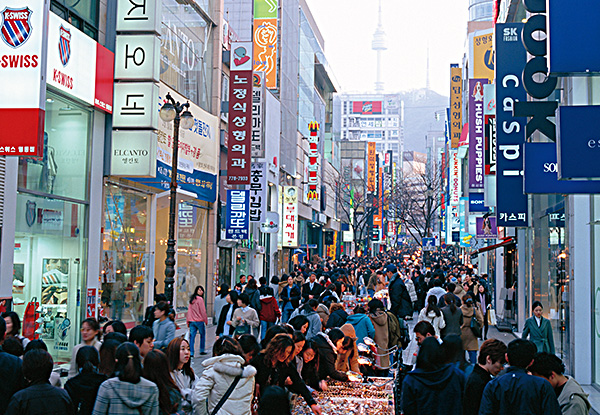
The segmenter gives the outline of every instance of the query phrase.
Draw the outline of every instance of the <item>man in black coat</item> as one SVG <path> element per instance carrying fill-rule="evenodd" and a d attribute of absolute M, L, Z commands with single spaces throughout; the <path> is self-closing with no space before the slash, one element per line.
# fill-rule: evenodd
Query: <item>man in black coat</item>
<path fill-rule="evenodd" d="M 391 310 L 400 320 L 413 315 L 413 307 L 411 299 L 405 284 L 399 274 L 395 265 L 392 264 L 387 266 L 387 274 L 390 281 L 388 290 L 391 303 Z"/>
<path fill-rule="evenodd" d="M 517 414 L 522 415 L 561 415 L 555 391 L 547 380 L 528 374 L 527 369 L 533 361 L 537 348 L 530 340 L 516 339 L 509 343 L 506 356 L 510 366 L 506 370 L 505 374 L 490 381 L 485 387 L 479 411 L 479 415 Z"/>
<path fill-rule="evenodd" d="M 486 385 L 503 369 L 507 348 L 505 344 L 501 341 L 496 339 L 488 339 L 481 345 L 478 358 L 478 364 L 474 367 L 473 371 L 467 379 L 463 404 L 463 415 L 477 415 L 479 412 L 482 396 Z"/>
<path fill-rule="evenodd" d="M 320 284 L 316 282 L 316 272 L 311 272 L 309 277 L 309 281 L 305 283 L 302 287 L 302 293 L 303 303 L 313 298 L 318 299 L 324 290 Z"/>
<path fill-rule="evenodd" d="M 13 395 L 25 386 L 25 381 L 22 372 L 22 360 L 3 351 L 0 345 L 0 414 L 0 415 L 4 415 L 8 406 L 8 404 Z M 6 329 L 6 324 L 3 318 L 0 318 L 0 344 L 4 341 Z"/>

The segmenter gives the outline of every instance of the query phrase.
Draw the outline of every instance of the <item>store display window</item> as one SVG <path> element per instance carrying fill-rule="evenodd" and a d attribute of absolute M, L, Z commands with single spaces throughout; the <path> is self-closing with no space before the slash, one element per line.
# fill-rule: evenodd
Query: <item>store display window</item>
<path fill-rule="evenodd" d="M 147 219 L 148 207 L 148 197 L 145 193 L 123 188 L 114 184 L 106 184 L 105 192 L 103 248 L 101 260 L 102 268 L 100 275 L 100 311 L 102 320 L 120 320 L 126 323 L 138 324 L 143 321 L 148 291 L 148 266 L 152 257 L 148 247 L 148 241 L 149 223 Z"/>
<path fill-rule="evenodd" d="M 17 207 L 14 262 L 13 297 L 15 310 L 23 321 L 23 335 L 31 339 L 42 339 L 47 345 L 50 353 L 58 364 L 70 361 L 73 346 L 79 342 L 79 327 L 82 314 L 81 305 L 81 297 L 85 295 L 87 252 L 87 205 L 50 198 L 20 192 L 17 196 Z"/>

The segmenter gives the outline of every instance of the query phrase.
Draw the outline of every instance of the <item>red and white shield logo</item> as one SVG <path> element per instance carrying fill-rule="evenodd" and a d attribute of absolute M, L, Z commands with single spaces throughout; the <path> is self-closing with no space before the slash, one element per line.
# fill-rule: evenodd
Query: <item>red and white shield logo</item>
<path fill-rule="evenodd" d="M 13 48 L 17 48 L 24 44 L 30 37 L 32 30 L 30 19 L 32 12 L 29 8 L 25 7 L 19 9 L 6 7 L 1 13 L 3 21 L 0 30 L 0 34 L 4 42 L 9 46 Z"/>

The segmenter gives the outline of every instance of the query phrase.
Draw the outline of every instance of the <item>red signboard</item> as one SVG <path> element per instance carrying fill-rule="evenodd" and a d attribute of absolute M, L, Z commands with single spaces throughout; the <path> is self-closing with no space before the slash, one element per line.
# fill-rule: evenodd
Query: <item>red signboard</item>
<path fill-rule="evenodd" d="M 365 115 L 372 114 L 382 114 L 382 101 L 353 101 L 353 114 L 361 114 Z"/>
<path fill-rule="evenodd" d="M 230 82 L 229 95 L 229 133 L 228 148 L 227 171 L 227 183 L 241 185 L 246 184 L 250 184 L 252 117 L 252 94 L 253 90 L 252 79 L 252 70 L 248 71 L 237 71 L 232 73 Z"/>
<path fill-rule="evenodd" d="M 96 289 L 94 288 L 88 288 L 87 291 L 86 312 L 86 318 L 96 318 Z"/>
<path fill-rule="evenodd" d="M 307 200 L 319 200 L 318 187 L 318 139 L 319 123 L 315 122 L 310 122 L 309 125 L 310 134 L 309 141 L 309 149 L 308 158 L 309 162 L 308 169 L 308 176 L 307 180 L 308 184 L 308 188 Z"/>

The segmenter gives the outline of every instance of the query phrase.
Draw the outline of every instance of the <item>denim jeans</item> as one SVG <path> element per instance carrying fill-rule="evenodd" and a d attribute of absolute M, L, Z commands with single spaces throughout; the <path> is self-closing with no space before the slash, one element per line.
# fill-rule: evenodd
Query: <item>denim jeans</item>
<path fill-rule="evenodd" d="M 288 308 L 290 309 L 283 309 L 282 314 L 281 322 L 284 324 L 287 323 L 290 318 L 290 317 L 294 310 L 293 308 Z"/>
<path fill-rule="evenodd" d="M 189 322 L 190 336 L 190 348 L 191 356 L 194 356 L 195 346 L 195 340 L 196 334 L 200 334 L 200 353 L 205 353 L 205 339 L 206 341 L 205 322 Z"/>
<path fill-rule="evenodd" d="M 267 330 L 275 324 L 274 322 L 269 322 L 260 320 L 260 339 L 258 340 L 262 341 L 265 337 Z"/>
<path fill-rule="evenodd" d="M 467 351 L 469 358 L 470 363 L 475 364 L 477 364 L 477 357 L 478 351 L 474 350 L 476 351 Z"/>

